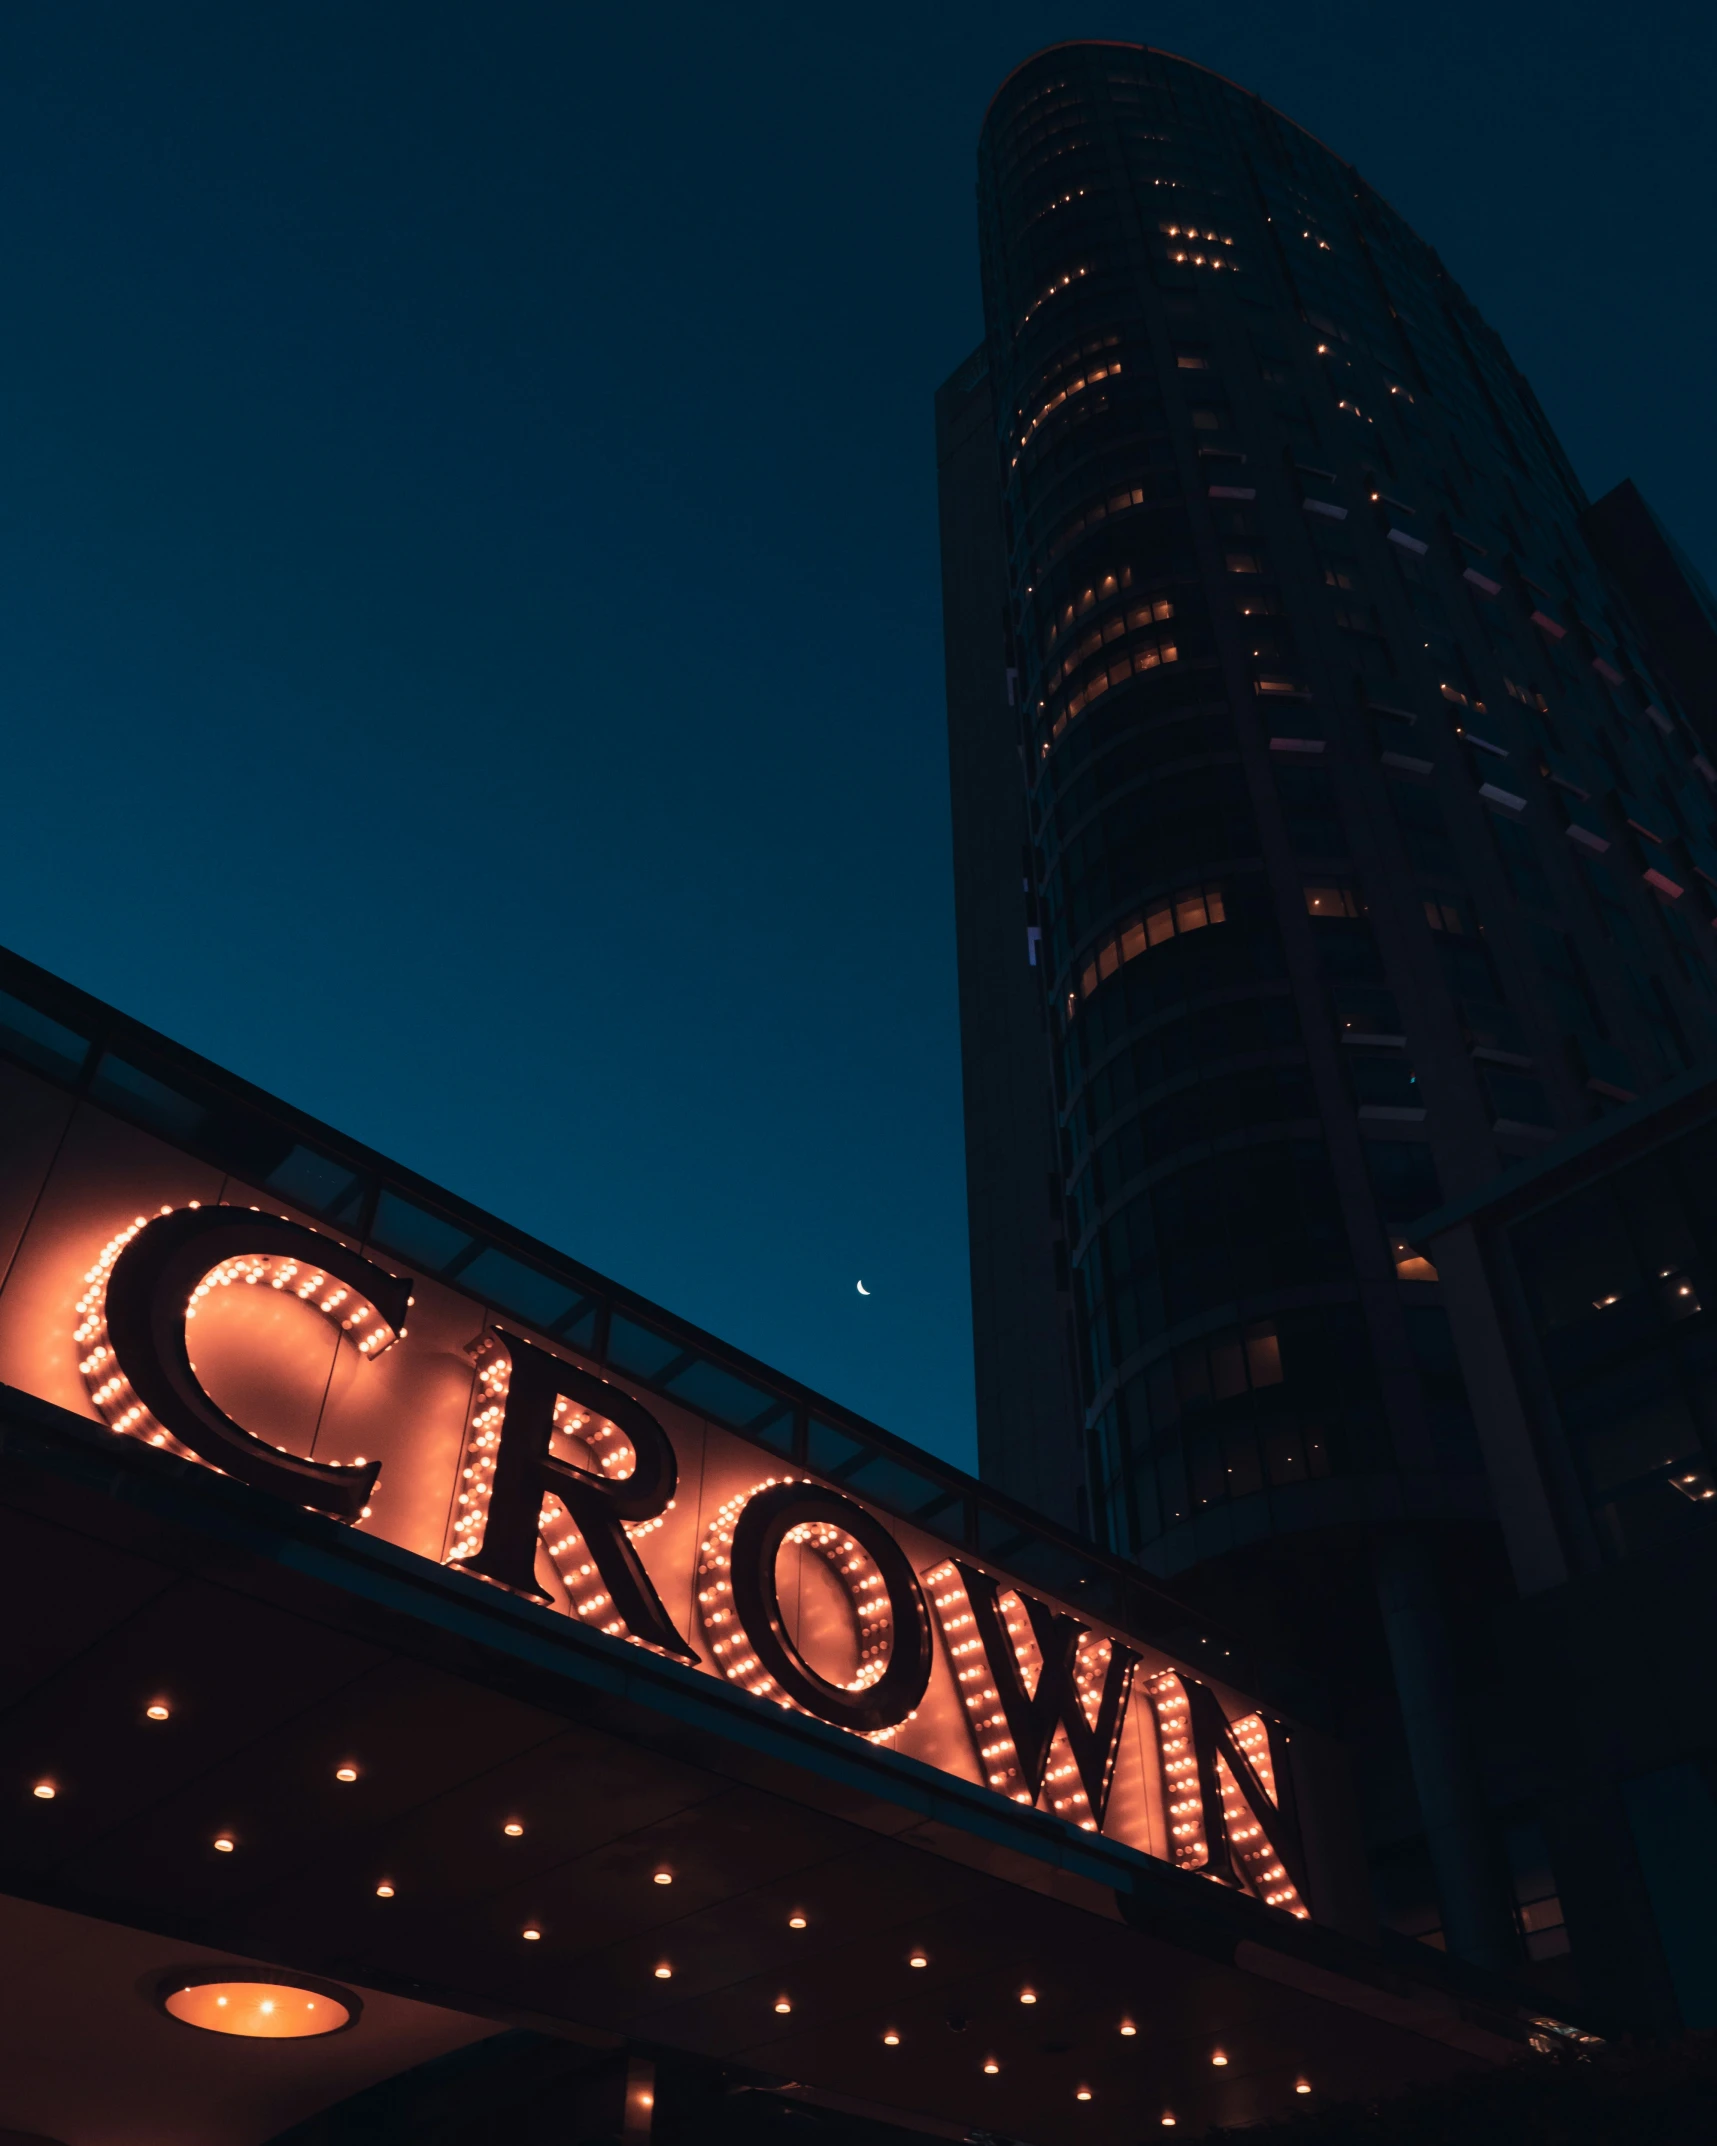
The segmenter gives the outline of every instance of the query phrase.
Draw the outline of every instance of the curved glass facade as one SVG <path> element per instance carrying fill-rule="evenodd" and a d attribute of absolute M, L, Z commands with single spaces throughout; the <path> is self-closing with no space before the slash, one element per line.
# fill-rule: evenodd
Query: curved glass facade
<path fill-rule="evenodd" d="M 1084 44 L 1042 53 L 1005 83 L 982 130 L 979 184 L 988 385 L 998 460 L 1014 714 L 1025 773 L 1031 927 L 1038 934 L 1093 1526 L 1114 1548 L 1181 1572 L 1252 1538 L 1363 1517 L 1387 1480 L 1393 1511 L 1484 1522 L 1483 1474 L 1434 1276 L 1404 1226 L 1617 1099 L 1641 1092 L 1712 1048 L 1717 837 L 1697 744 L 1580 536 L 1584 497 L 1527 384 L 1434 254 L 1344 162 L 1255 98 L 1190 64 L 1134 47 Z"/>

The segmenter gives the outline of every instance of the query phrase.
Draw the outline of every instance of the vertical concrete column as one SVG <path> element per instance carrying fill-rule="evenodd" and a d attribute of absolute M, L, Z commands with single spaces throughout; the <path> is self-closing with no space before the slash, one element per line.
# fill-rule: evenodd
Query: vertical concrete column
<path fill-rule="evenodd" d="M 1431 1550 L 1421 1538 L 1401 1531 L 1378 1536 L 1373 1550 L 1376 1584 L 1415 1786 L 1426 1829 L 1449 1952 L 1501 1972 L 1517 1964 L 1519 1945 L 1510 1905 L 1505 1867 L 1496 1842 L 1462 1711 L 1445 1607 Z"/>

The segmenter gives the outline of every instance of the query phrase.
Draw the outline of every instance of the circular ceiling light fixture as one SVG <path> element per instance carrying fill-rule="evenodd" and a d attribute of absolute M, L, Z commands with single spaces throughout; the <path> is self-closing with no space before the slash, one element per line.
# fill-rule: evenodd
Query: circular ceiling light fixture
<path fill-rule="evenodd" d="M 161 2009 L 171 2018 L 191 2028 L 245 2039 L 308 2039 L 339 2033 L 357 2024 L 363 2001 L 354 1993 L 334 1983 L 268 1970 L 248 1971 L 240 1966 L 189 1969 L 163 1978 L 156 1994 Z"/>

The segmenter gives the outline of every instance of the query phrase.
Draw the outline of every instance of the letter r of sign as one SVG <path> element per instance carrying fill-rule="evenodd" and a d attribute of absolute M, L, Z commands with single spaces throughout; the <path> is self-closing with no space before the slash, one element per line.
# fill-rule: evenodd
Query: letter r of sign
<path fill-rule="evenodd" d="M 667 1433 L 654 1415 L 630 1394 L 506 1331 L 497 1329 L 488 1337 L 511 1359 L 504 1413 L 481 1546 L 466 1567 L 535 1600 L 550 1600 L 534 1576 L 543 1497 L 554 1494 L 571 1514 L 630 1637 L 694 1663 L 700 1658 L 676 1629 L 625 1528 L 660 1516 L 673 1498 L 677 1482 L 677 1456 Z M 552 1450 L 556 1405 L 562 1397 L 606 1419 L 625 1435 L 636 1457 L 631 1475 L 608 1478 L 558 1457 Z"/>

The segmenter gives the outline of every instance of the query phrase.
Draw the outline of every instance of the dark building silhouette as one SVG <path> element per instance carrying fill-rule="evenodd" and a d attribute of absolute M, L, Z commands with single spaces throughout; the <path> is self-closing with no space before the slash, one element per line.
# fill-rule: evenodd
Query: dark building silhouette
<path fill-rule="evenodd" d="M 1649 635 L 1654 656 L 1710 755 L 1717 746 L 1717 599 L 1674 538 L 1665 529 L 1632 481 L 1626 480 L 1587 509 L 1582 526 L 1594 555 L 1621 589 Z"/>
<path fill-rule="evenodd" d="M 1018 725 L 1011 715 L 1018 675 L 999 660 L 1010 632 L 993 414 L 983 353 L 979 353 L 936 398 L 957 941 L 977 1400 L 987 1473 L 1060 1522 L 1090 1525 L 1083 1471 L 1068 1465 L 1080 1446 L 1072 1299 L 1055 1108 L 1045 1076 L 1049 1034 L 1042 935 L 1029 899 L 1034 877 Z"/>
<path fill-rule="evenodd" d="M 1587 501 L 1525 379 L 1430 248 L 1341 159 L 1252 95 L 1191 64 L 1138 47 L 1084 42 L 1044 52 L 1007 79 L 983 125 L 978 190 L 986 339 L 938 397 L 981 1459 L 987 1476 L 1064 1514 L 1299 1662 L 1358 1753 L 1378 1910 L 1397 1931 L 1554 1984 L 1573 1975 L 1543 1822 L 1541 1766 L 1491 1642 L 1498 1607 L 1545 1582 L 1512 1557 L 1437 1275 L 1407 1225 L 1713 1054 L 1717 866 L 1710 766 L 1637 612 L 1587 540 Z"/>
<path fill-rule="evenodd" d="M 1521 1596 L 1497 1617 L 1496 1644 L 1539 1756 L 1543 1828 L 1590 1990 L 1617 2017 L 1717 2026 L 1717 1970 L 1709 1940 L 1717 1894 L 1707 1846 L 1717 1828 L 1717 1565 L 1717 1078 L 1703 1068 L 1555 1146 L 1477 1196 L 1414 1225 L 1439 1274 L 1490 1465 Z M 1548 1910 L 1526 1907 L 1529 1946 Z"/>

